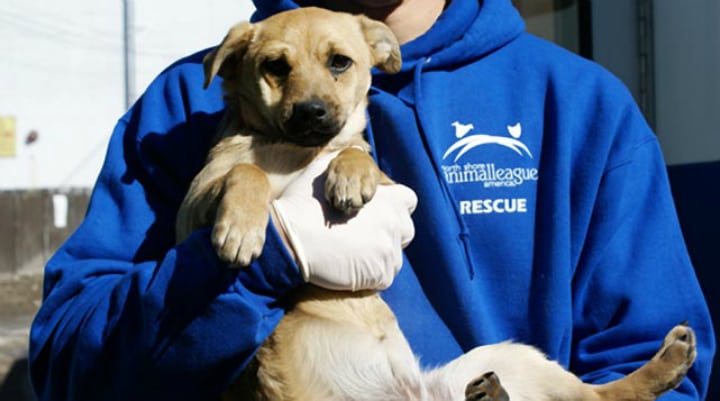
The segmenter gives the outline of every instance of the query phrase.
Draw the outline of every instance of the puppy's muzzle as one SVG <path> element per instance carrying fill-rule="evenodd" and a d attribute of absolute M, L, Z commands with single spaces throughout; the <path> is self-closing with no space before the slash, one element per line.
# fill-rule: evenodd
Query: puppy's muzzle
<path fill-rule="evenodd" d="M 293 104 L 292 113 L 286 124 L 285 130 L 287 138 L 286 139 L 300 146 L 319 146 L 327 144 L 340 130 L 341 125 L 330 109 L 327 103 L 318 99 L 313 99 Z"/>

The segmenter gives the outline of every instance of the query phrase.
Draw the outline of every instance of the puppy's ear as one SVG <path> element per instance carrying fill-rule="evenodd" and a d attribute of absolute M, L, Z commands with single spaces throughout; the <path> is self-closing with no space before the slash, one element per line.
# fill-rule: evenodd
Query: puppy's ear
<path fill-rule="evenodd" d="M 239 62 L 253 37 L 253 26 L 248 22 L 241 22 L 230 29 L 220 45 L 205 55 L 203 62 L 204 74 L 205 78 L 204 87 L 206 89 L 217 74 L 226 79 L 231 78 L 235 73 L 234 64 Z"/>
<path fill-rule="evenodd" d="M 400 71 L 401 63 L 400 46 L 395 36 L 388 26 L 378 21 L 374 20 L 362 15 L 357 15 L 367 43 L 370 49 L 373 59 L 374 66 L 385 72 L 394 73 Z"/>

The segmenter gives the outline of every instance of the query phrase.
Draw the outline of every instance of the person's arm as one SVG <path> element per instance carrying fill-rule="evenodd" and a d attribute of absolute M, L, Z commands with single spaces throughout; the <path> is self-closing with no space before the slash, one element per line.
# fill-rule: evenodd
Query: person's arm
<path fill-rule="evenodd" d="M 226 269 L 210 244 L 210 229 L 199 230 L 175 247 L 174 219 L 176 210 L 194 173 L 200 168 L 222 106 L 219 90 L 203 91 L 200 56 L 196 56 L 162 73 L 115 129 L 83 223 L 51 259 L 46 268 L 43 303 L 32 326 L 30 356 L 32 382 L 40 400 L 61 399 L 76 400 L 207 399 L 219 393 L 244 366 L 283 315 L 282 295 L 304 281 L 270 223 L 263 255 L 245 270 Z"/>
<path fill-rule="evenodd" d="M 574 309 L 575 328 L 571 369 L 582 374 L 582 379 L 593 382 L 605 382 L 628 373 L 639 366 L 656 352 L 664 334 L 675 325 L 687 321 L 697 334 L 697 360 L 680 387 L 664 396 L 661 400 L 702 400 L 706 391 L 715 345 L 709 312 L 689 258 L 674 208 L 663 158 L 657 141 L 634 106 L 622 112 L 617 129 L 619 133 L 595 194 L 586 233 L 576 233 L 585 237 L 573 285 L 575 302 Z"/>

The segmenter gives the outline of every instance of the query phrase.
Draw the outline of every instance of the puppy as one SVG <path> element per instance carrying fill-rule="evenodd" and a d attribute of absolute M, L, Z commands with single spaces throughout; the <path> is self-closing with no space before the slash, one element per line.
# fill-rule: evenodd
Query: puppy
<path fill-rule="evenodd" d="M 367 18 L 312 8 L 304 8 L 279 14 L 256 24 L 241 23 L 232 28 L 219 46 L 204 58 L 206 88 L 216 75 L 222 76 L 227 110 L 206 165 L 192 182 L 177 216 L 177 238 L 179 242 L 198 226 L 213 226 L 212 240 L 222 259 L 242 267 L 261 253 L 268 216 L 268 204 L 318 154 L 341 150 L 328 169 L 326 197 L 336 208 L 352 212 L 372 198 L 377 185 L 391 182 L 374 164 L 363 136 L 367 98 L 373 66 L 391 73 L 400 69 L 399 45 L 387 26 Z M 656 356 L 628 377 L 603 385 L 586 384 L 530 346 L 506 342 L 476 348 L 439 369 L 423 371 L 397 324 L 394 314 L 375 291 L 334 292 L 307 285 L 296 293 L 292 307 L 257 353 L 254 360 L 224 395 L 224 399 L 276 401 L 408 401 L 413 400 L 524 401 L 650 401 L 679 384 L 696 357 L 693 331 L 683 324 L 670 330 Z"/>

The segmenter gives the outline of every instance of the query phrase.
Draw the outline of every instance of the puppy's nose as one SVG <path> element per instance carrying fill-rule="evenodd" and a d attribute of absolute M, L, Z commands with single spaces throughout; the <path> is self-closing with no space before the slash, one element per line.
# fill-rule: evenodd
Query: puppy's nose
<path fill-rule="evenodd" d="M 318 100 L 309 100 L 307 101 L 299 102 L 293 106 L 293 110 L 292 119 L 298 122 L 302 122 L 310 126 L 314 126 L 325 122 L 329 115 L 325 102 Z"/>

